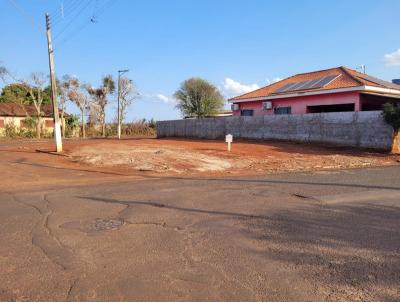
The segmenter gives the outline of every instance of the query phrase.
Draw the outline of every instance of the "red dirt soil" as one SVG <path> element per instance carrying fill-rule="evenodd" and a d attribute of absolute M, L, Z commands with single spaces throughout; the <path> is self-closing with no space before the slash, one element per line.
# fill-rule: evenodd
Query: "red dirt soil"
<path fill-rule="evenodd" d="M 285 142 L 271 142 L 237 141 L 233 143 L 232 152 L 228 153 L 226 144 L 222 141 L 169 139 L 136 138 L 120 140 L 112 139 L 64 140 L 64 156 L 56 156 L 46 153 L 54 149 L 52 140 L 0 140 L 0 151 L 6 151 L 23 153 L 25 159 L 77 169 L 84 169 L 113 172 L 125 175 L 196 175 L 212 176 L 235 175 L 256 175 L 281 172 L 296 171 L 312 171 L 379 166 L 399 164 L 399 156 L 353 149 L 326 147 L 307 144 L 300 144 Z"/>

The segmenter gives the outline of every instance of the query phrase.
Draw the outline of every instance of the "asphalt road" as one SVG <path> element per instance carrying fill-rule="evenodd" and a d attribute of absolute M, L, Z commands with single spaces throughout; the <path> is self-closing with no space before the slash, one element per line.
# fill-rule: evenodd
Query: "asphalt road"
<path fill-rule="evenodd" d="M 58 168 L 51 162 L 45 165 L 24 161 L 8 161 L 7 153 L 1 153 L 0 170 L 5 175 L 0 194 L 0 301 L 400 301 L 400 167 L 393 167 L 327 172 L 284 174 L 261 177 L 203 179 L 183 178 L 127 177 L 105 173 Z"/>

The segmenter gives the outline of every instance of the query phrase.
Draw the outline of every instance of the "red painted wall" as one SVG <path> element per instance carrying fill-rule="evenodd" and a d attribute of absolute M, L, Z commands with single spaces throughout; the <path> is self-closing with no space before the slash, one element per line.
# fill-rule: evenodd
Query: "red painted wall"
<path fill-rule="evenodd" d="M 267 101 L 272 101 L 272 107 L 291 107 L 291 114 L 303 114 L 307 113 L 307 106 L 325 105 L 348 104 L 352 103 L 355 104 L 355 111 L 360 111 L 360 96 L 359 92 L 347 92 L 343 93 L 338 93 L 318 95 L 306 96 L 301 96 L 297 97 L 269 100 Z M 274 114 L 274 109 L 266 110 L 262 110 L 262 105 L 263 101 L 256 101 L 252 102 L 244 102 L 238 103 L 241 109 L 233 112 L 235 116 L 240 115 L 240 110 L 246 109 L 254 110 L 254 115 L 270 115 Z"/>

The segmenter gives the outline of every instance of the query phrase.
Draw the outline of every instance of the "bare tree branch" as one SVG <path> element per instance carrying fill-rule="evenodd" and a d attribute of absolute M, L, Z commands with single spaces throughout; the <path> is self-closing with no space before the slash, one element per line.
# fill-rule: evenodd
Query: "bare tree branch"
<path fill-rule="evenodd" d="M 134 100 L 138 98 L 138 93 L 135 92 L 135 88 L 133 82 L 127 78 L 126 77 L 122 77 L 121 76 L 119 85 L 120 91 L 120 110 L 121 124 L 124 124 L 123 123 L 126 118 L 127 111 L 129 107 L 133 102 Z"/>
<path fill-rule="evenodd" d="M 113 94 L 115 90 L 115 83 L 111 75 L 103 77 L 101 86 L 97 88 L 92 87 L 88 86 L 87 89 L 88 92 L 92 98 L 92 104 L 91 108 L 96 111 L 92 112 L 97 114 L 99 119 L 102 126 L 102 136 L 105 137 L 106 114 L 106 107 L 108 103 L 108 99 L 109 95 Z"/>
<path fill-rule="evenodd" d="M 47 81 L 45 75 L 42 73 L 32 73 L 30 78 L 27 83 L 26 81 L 25 83 L 29 88 L 30 95 L 32 99 L 34 106 L 36 110 L 37 119 L 36 128 L 36 132 L 37 138 L 41 138 L 42 120 L 42 112 L 41 110 L 44 98 L 43 98 L 45 86 L 45 84 Z"/>
<path fill-rule="evenodd" d="M 68 98 L 74 103 L 75 103 L 81 112 L 81 117 L 82 137 L 84 138 L 86 137 L 85 124 L 85 115 L 86 111 L 89 107 L 89 98 L 87 94 L 87 90 L 85 86 L 80 84 L 80 83 L 79 79 L 75 78 L 69 78 L 65 85 L 68 89 Z"/>

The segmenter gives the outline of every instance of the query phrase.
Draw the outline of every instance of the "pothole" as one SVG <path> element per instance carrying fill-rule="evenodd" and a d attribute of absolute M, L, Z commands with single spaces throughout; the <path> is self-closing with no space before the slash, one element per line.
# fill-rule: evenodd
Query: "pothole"
<path fill-rule="evenodd" d="M 119 219 L 104 219 L 98 218 L 91 224 L 90 228 L 95 231 L 102 231 L 115 230 L 120 228 L 124 223 L 124 221 Z"/>
<path fill-rule="evenodd" d="M 124 225 L 125 221 L 121 219 L 109 219 L 97 218 L 93 220 L 79 221 L 71 221 L 63 224 L 59 227 L 66 229 L 78 230 L 84 232 L 88 234 L 92 234 L 97 232 L 106 231 L 116 230 L 120 228 Z"/>

